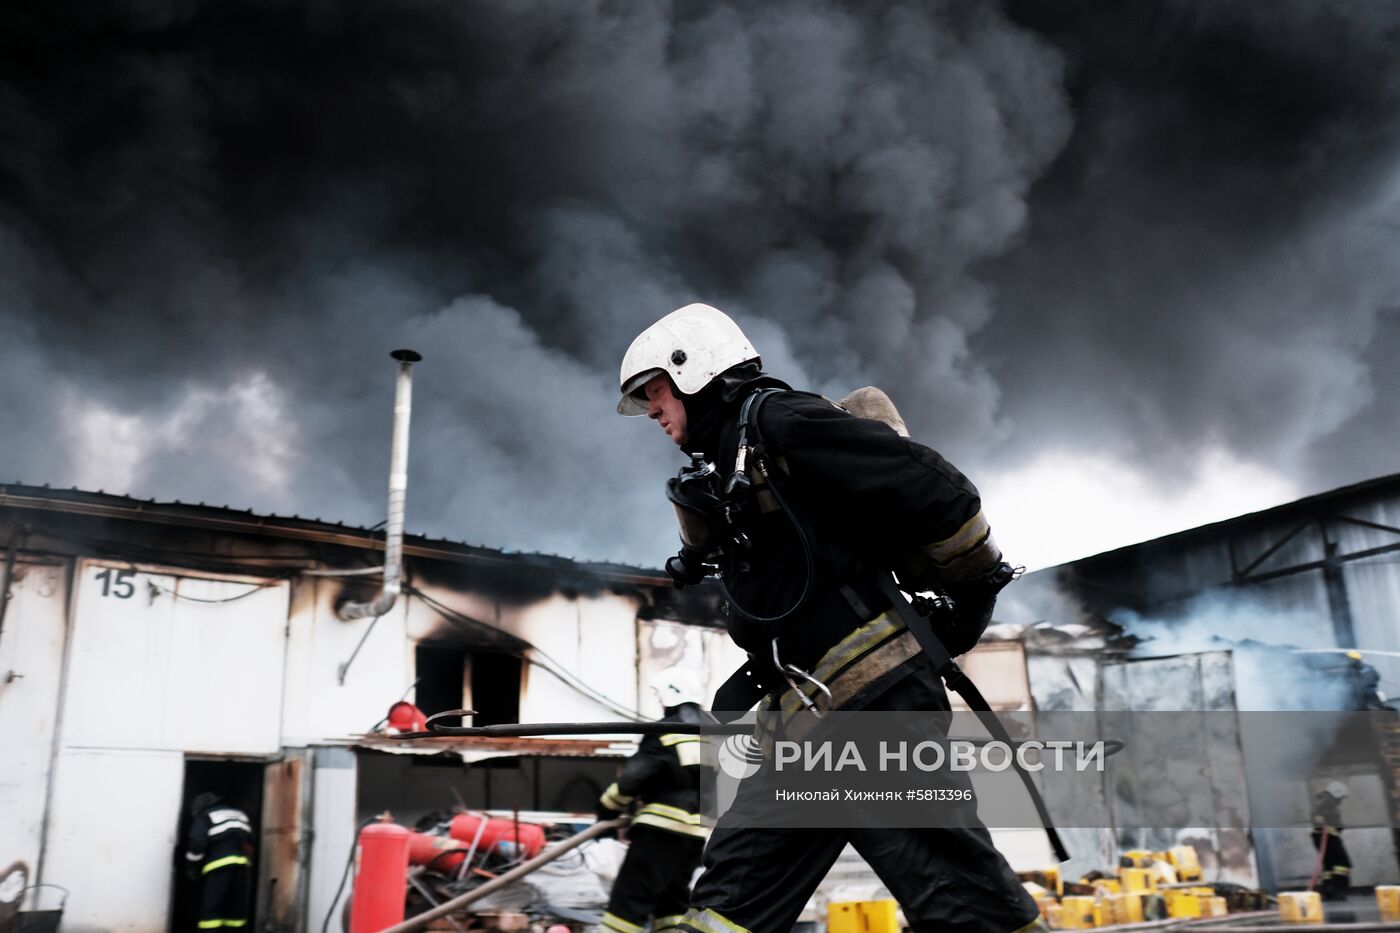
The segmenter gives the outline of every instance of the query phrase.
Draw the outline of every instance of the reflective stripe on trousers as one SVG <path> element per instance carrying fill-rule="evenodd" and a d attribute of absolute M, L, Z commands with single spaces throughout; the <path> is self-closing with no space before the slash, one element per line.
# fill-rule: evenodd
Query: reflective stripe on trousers
<path fill-rule="evenodd" d="M 684 917 L 682 921 L 683 927 L 696 933 L 751 933 L 753 932 L 731 921 L 718 912 L 710 908 L 700 909 L 692 908 Z"/>
<path fill-rule="evenodd" d="M 640 925 L 627 921 L 609 912 L 603 914 L 602 926 L 607 929 L 617 931 L 617 933 L 643 933 L 644 928 Z"/>
<path fill-rule="evenodd" d="M 202 873 L 206 874 L 229 865 L 250 865 L 251 863 L 248 857 L 240 855 L 232 855 L 213 860 L 207 864 L 202 868 Z"/>

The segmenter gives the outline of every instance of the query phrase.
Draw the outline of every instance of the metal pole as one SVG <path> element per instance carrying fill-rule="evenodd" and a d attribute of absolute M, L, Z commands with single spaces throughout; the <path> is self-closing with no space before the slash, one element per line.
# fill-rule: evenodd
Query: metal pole
<path fill-rule="evenodd" d="M 409 435 L 412 401 L 411 367 L 423 357 L 413 350 L 400 349 L 390 354 L 398 366 L 395 395 L 394 417 L 388 490 L 388 511 L 385 534 L 386 549 L 384 569 L 383 588 L 378 598 L 368 602 L 347 602 L 338 607 L 337 614 L 343 620 L 382 616 L 392 608 L 401 590 L 402 566 L 402 547 L 405 513 Z"/>

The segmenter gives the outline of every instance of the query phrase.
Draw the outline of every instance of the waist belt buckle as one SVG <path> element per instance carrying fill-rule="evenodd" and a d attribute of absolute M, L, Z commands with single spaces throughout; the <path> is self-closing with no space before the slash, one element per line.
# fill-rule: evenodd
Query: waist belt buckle
<path fill-rule="evenodd" d="M 813 700 L 802 689 L 798 679 L 804 680 L 817 688 L 827 698 L 828 712 L 834 705 L 834 698 L 831 691 L 826 684 L 795 665 L 782 662 L 779 656 L 777 638 L 771 644 L 774 667 L 781 672 L 784 678 L 803 706 L 816 718 L 822 718 L 823 713 Z"/>

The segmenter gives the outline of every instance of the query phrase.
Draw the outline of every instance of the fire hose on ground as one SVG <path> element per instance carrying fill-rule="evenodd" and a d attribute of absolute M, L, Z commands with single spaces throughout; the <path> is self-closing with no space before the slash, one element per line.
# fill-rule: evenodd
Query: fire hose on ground
<path fill-rule="evenodd" d="M 445 917 L 482 898 L 532 873 L 586 842 L 626 825 L 630 821 L 626 817 L 597 823 L 518 866 L 467 892 L 400 923 L 385 929 L 380 933 L 404 933 L 421 929 L 434 920 Z"/>

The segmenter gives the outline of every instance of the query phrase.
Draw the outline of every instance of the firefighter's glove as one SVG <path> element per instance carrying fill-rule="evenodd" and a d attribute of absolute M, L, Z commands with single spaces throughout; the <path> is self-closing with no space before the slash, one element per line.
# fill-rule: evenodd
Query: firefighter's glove
<path fill-rule="evenodd" d="M 990 622 L 998 593 L 1019 574 L 1010 564 L 1002 563 L 991 571 L 971 580 L 947 585 L 943 590 L 952 606 L 941 606 L 930 614 L 930 625 L 953 657 L 962 655 L 976 646 Z"/>
<path fill-rule="evenodd" d="M 995 599 L 983 602 L 979 608 L 967 600 L 957 600 L 953 609 L 933 614 L 930 618 L 931 626 L 952 657 L 957 657 L 971 650 L 977 644 L 989 623 Z"/>

